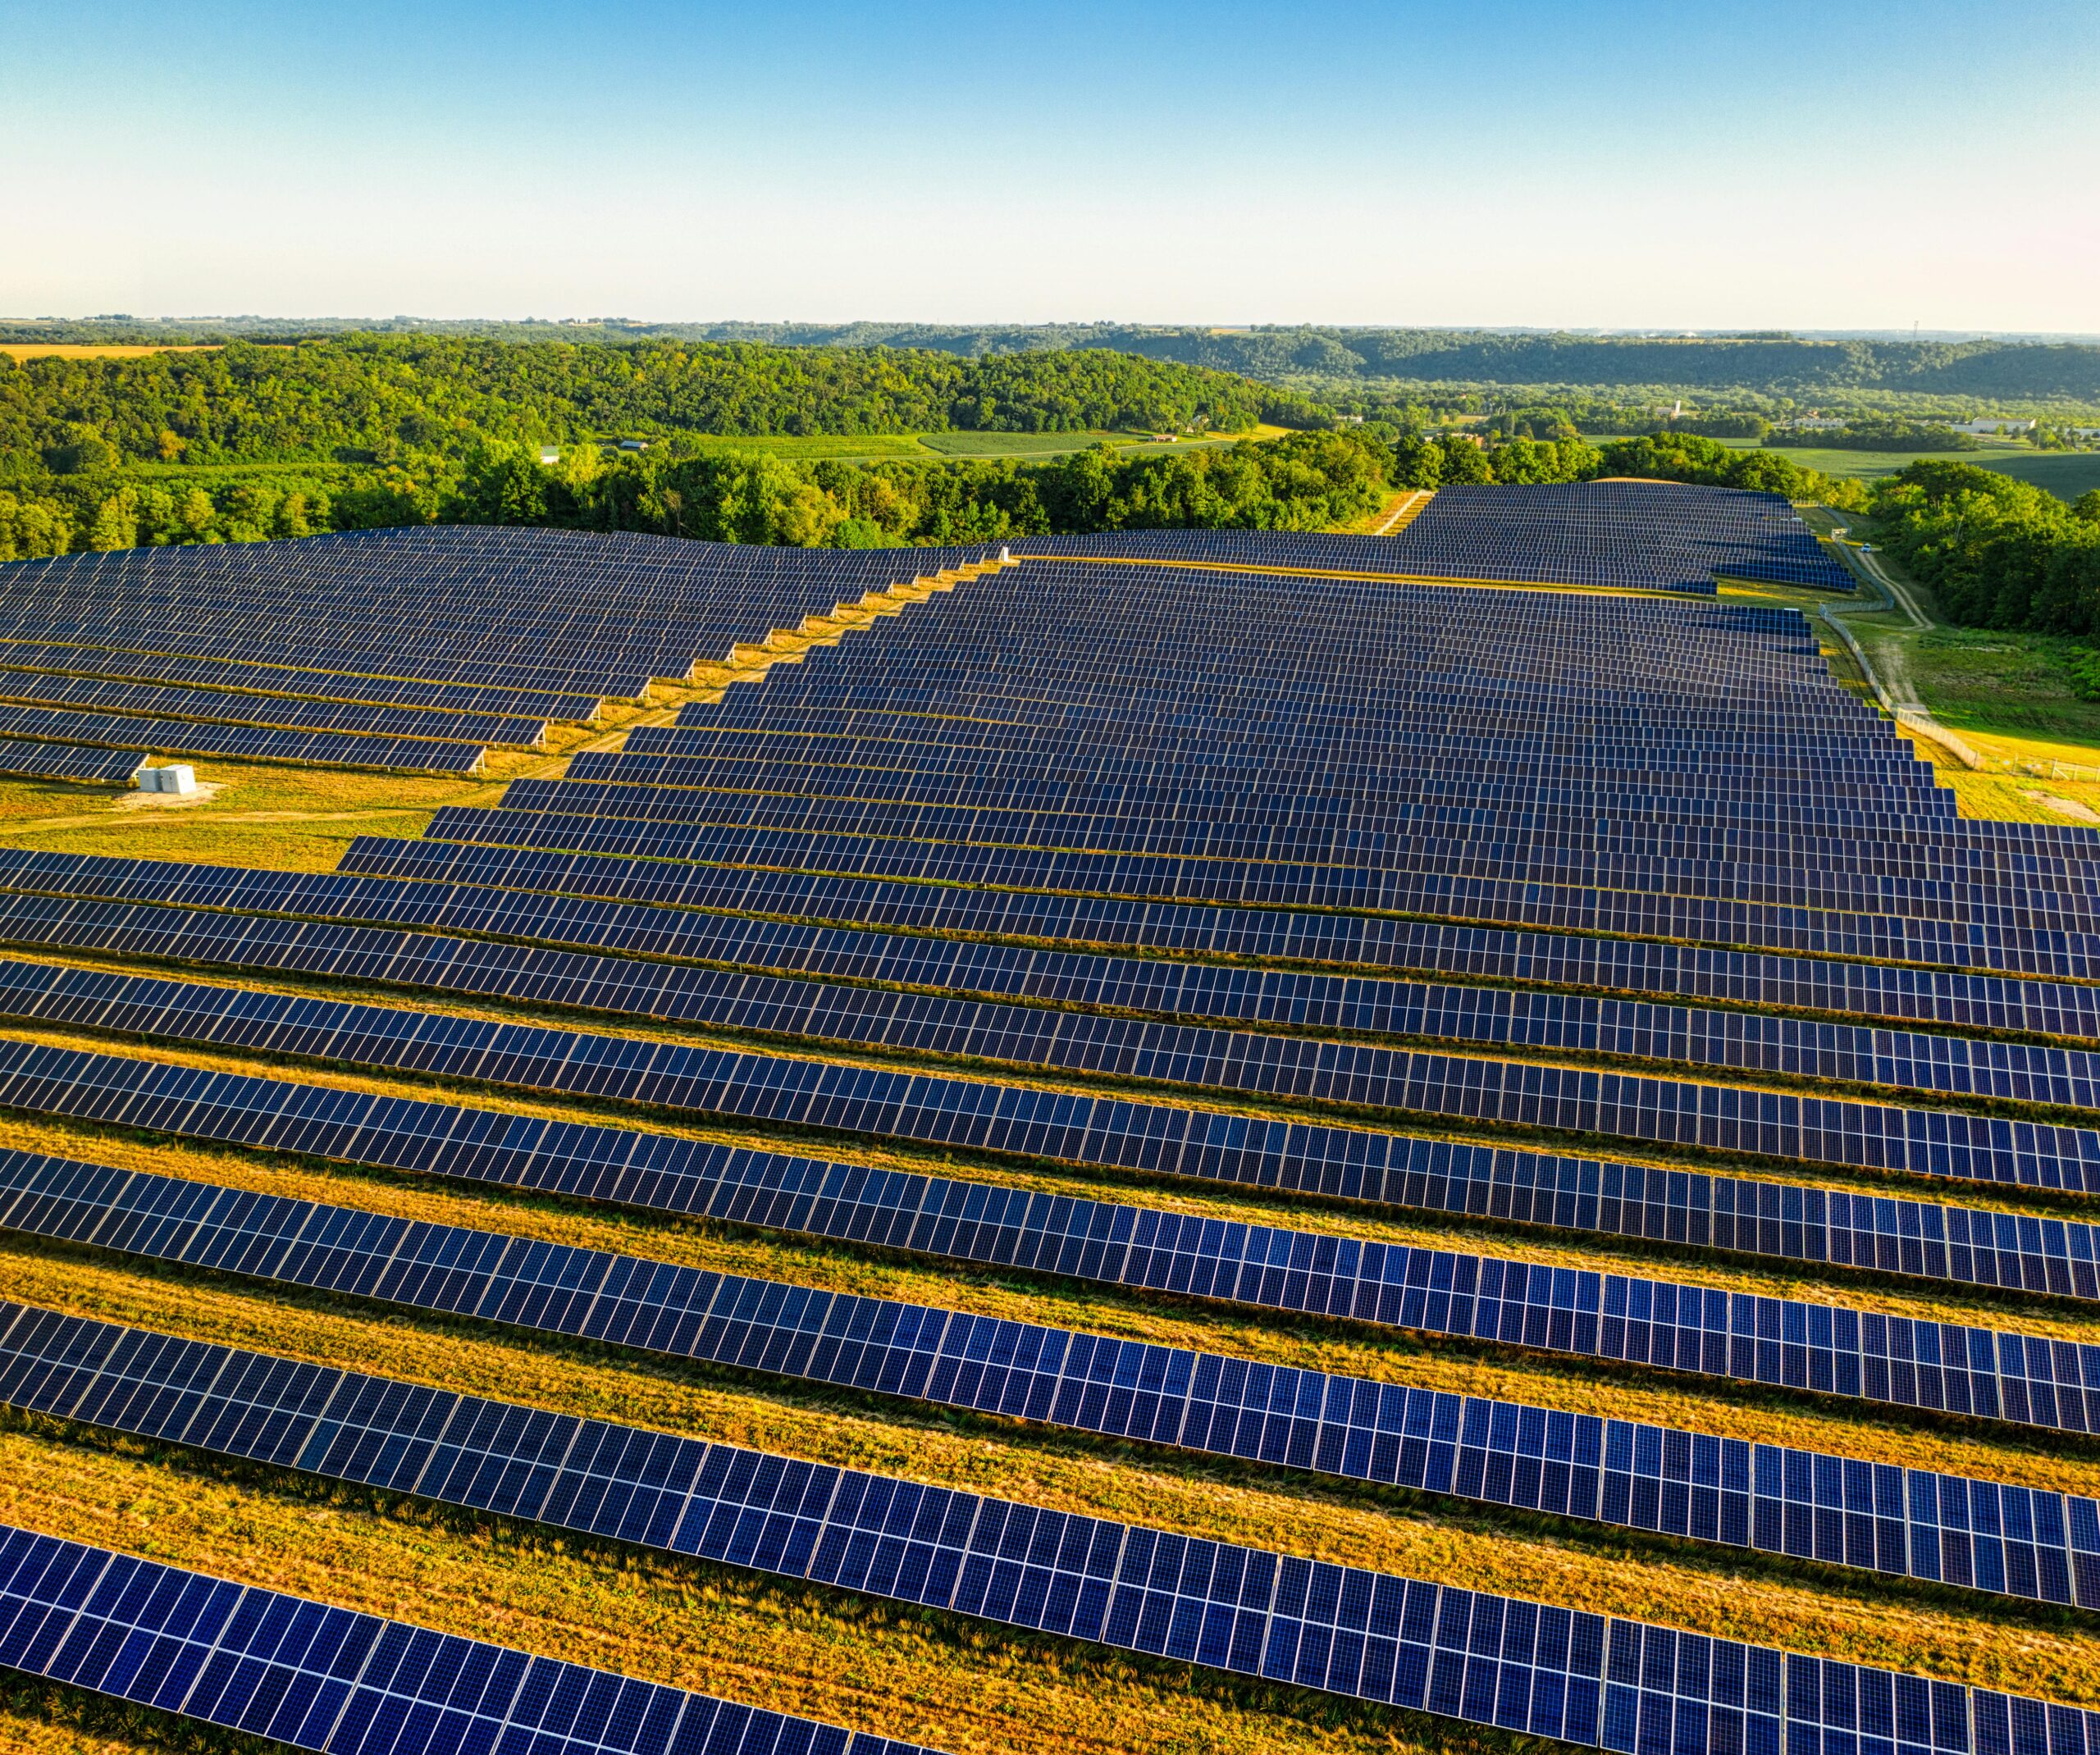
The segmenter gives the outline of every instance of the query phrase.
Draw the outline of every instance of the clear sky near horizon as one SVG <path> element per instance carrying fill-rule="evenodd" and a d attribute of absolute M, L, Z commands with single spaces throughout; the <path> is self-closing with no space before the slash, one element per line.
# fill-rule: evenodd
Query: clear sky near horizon
<path fill-rule="evenodd" d="M 1528 0 L 1256 6 L 1234 0 L 1041 6 L 413 0 L 326 7 L 292 0 L 115 0 L 80 15 L 0 0 L 0 148 L 9 211 L 0 229 L 0 314 L 625 316 L 641 318 L 1842 327 L 2100 330 L 2100 6 L 2089 0 L 1769 1 Z"/>

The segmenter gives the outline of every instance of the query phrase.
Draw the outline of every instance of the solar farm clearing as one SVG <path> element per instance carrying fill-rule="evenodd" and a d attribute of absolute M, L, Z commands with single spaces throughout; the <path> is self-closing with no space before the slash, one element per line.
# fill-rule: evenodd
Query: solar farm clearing
<path fill-rule="evenodd" d="M 72 827 L 0 838 L 0 1634 L 8 1748 L 293 1747 L 336 1755 L 1600 1748 L 1629 1755 L 2100 1755 L 2100 832 L 1966 818 L 1894 726 L 1834 680 L 1801 610 L 1718 595 L 1725 579 L 1839 593 L 1853 577 L 1775 496 L 1611 481 L 1440 491 L 1387 535 L 1163 531 L 924 550 L 778 550 L 566 532 L 453 527 L 65 558 L 0 568 L 0 736 L 8 809 Z M 407 800 L 372 832 L 347 808 L 327 866 L 212 854 L 211 814 L 277 773 Z M 222 792 L 189 818 L 126 816 L 139 767 L 176 759 Z"/>

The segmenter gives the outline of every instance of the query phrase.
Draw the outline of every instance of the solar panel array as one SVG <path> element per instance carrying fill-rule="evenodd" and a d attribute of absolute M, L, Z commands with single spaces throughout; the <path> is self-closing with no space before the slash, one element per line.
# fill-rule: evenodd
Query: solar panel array
<path fill-rule="evenodd" d="M 986 558 L 986 549 L 816 553 L 571 532 L 445 527 L 359 533 L 272 544 L 171 547 L 57 557 L 0 568 L 0 737 L 189 755 L 454 775 L 478 773 L 485 746 L 541 748 L 548 720 L 593 721 L 605 699 L 644 700 L 652 678 L 689 679 L 696 665 L 892 586 Z M 111 778 L 64 769 L 51 777 Z"/>
<path fill-rule="evenodd" d="M 0 1158 L 1 1228 L 431 1310 L 468 1313 L 512 1325 L 1171 1445 L 1617 1525 L 2100 1609 L 2100 1501 L 1688 1431 L 1320 1373 L 1251 1366 L 1246 1361 L 590 1251 L 15 1152 Z M 48 1324 L 39 1351 L 13 1346 L 21 1379 L 102 1325 Z"/>
<path fill-rule="evenodd" d="M 136 752 L 18 741 L 0 738 L 0 775 L 30 778 L 70 780 L 86 783 L 126 784 L 143 763 Z"/>
<path fill-rule="evenodd" d="M 1717 576 L 1849 592 L 1855 587 L 1849 570 L 1824 551 L 1790 504 L 1778 494 L 1650 482 L 1609 481 L 1576 484 L 1450 486 L 1439 490 L 1418 514 L 1391 536 L 1349 536 L 1251 531 L 1125 531 L 1097 536 L 1019 539 L 1012 549 L 1018 554 L 1164 561 L 1210 566 L 1266 568 L 1712 594 Z"/>
<path fill-rule="evenodd" d="M 1632 1751 L 1652 1722 L 1702 1750 L 1863 1728 L 1959 1755 L 1985 1747 L 2012 1713 L 2047 1715 L 2045 1703 L 1865 1666 L 1793 1653 L 1434 1583 L 1217 1543 L 720 1444 L 553 1415 L 386 1379 L 0 1304 L 0 1391 L 13 1405 L 99 1426 L 516 1517 L 1024 1627 L 1594 1746 Z M 2070 1723 L 2100 1738 L 2100 1714 L 2074 1713 Z"/>
<path fill-rule="evenodd" d="M 0 672 L 0 702 L 87 707 L 105 714 L 172 715 L 231 724 L 358 732 L 378 736 L 472 741 L 522 748 L 543 747 L 546 723 L 489 713 L 449 713 L 368 704 L 286 700 L 262 695 L 129 684 L 102 679 Z"/>
<path fill-rule="evenodd" d="M 1311 1721 L 1382 1730 L 1364 1702 L 1640 1755 L 2095 1755 L 2080 1651 L 2100 1602 L 2100 1264 L 2089 1201 L 2100 1189 L 2100 836 L 1963 818 L 1893 727 L 1833 682 L 1801 615 L 1699 595 L 1718 574 L 1828 583 L 1783 504 L 1635 483 L 1601 491 L 1449 490 L 1395 540 L 1205 532 L 1011 545 L 1018 558 L 474 807 L 440 810 L 422 838 L 359 837 L 329 873 L 0 849 L 0 1108 L 51 1148 L 0 1150 L 0 1261 L 81 1260 L 105 1290 L 69 1300 L 57 1276 L 0 1283 L 0 1402 L 57 1425 L 354 1486 L 751 1579 L 911 1605 L 984 1648 L 1027 1629 L 1082 1666 L 1089 1647 L 1326 1693 Z M 35 667 L 35 701 L 98 712 L 220 665 L 226 729 L 276 674 L 354 713 L 537 715 L 555 696 L 591 697 L 871 590 L 895 558 L 746 554 L 643 540 L 442 531 L 170 560 L 43 567 L 11 602 L 53 617 L 39 651 L 87 650 L 126 590 L 194 613 L 193 675 Z M 577 1347 L 651 1370 L 704 1371 L 736 1432 L 587 1415 L 553 1391 Z M 322 1296 L 365 1350 L 252 1338 L 107 1288 L 203 1273 L 267 1335 L 275 1300 Z M 546 1361 L 509 1396 L 381 1338 L 463 1320 Z M 1054 1432 L 1112 1492 L 1054 1487 L 1008 1426 L 974 1426 L 964 1474 L 909 1434 L 984 1416 Z M 1448 589 L 1366 558 L 1423 526 L 1446 577 L 1673 587 L 1670 595 Z M 258 647 L 298 567 L 352 604 L 310 652 Z M 1272 1495 L 1262 1539 L 1203 1523 L 1196 1498 L 1145 1490 L 1189 1470 Z M 1329 1549 L 1299 1507 L 1341 1500 L 1438 1571 Z M 762 1730 L 765 1663 L 724 1689 L 737 1748 L 843 1748 L 844 1731 Z M 322 692 L 389 642 L 418 658 L 399 695 Z M 915 1685 L 870 1703 L 897 1730 L 984 1721 Z M 578 1740 L 641 1755 L 699 1746 L 632 1713 Z M 846 1466 L 865 1435 L 825 1441 L 846 1392 L 893 1461 Z M 549 589 L 499 603 L 506 559 L 524 553 Z M 157 1142 L 160 1159 L 95 1162 L 101 1138 Z"/>

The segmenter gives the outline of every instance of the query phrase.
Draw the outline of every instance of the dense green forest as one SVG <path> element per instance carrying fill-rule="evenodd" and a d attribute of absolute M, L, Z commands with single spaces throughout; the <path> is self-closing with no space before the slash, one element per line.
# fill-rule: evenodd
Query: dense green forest
<path fill-rule="evenodd" d="M 2085 343 L 1801 337 L 1784 333 L 1666 337 L 1393 328 L 1258 327 L 1239 330 L 1107 324 L 964 326 L 864 322 L 842 324 L 440 322 L 399 318 L 380 324 L 245 318 L 145 322 L 127 317 L 0 324 L 0 340 L 214 340 L 236 336 L 285 341 L 352 327 L 513 341 L 563 338 L 581 343 L 730 344 L 848 352 L 878 348 L 925 350 L 977 362 L 1010 356 L 1097 349 L 1237 375 L 1345 401 L 1355 413 L 1414 399 L 1439 408 L 1468 403 L 1493 413 L 1510 398 L 1591 396 L 1633 407 L 1682 394 L 1709 404 L 1752 405 L 1769 412 L 1812 404 L 1920 415 L 1996 412 L 2041 413 L 2100 408 L 2100 346 Z"/>
<path fill-rule="evenodd" d="M 962 430 L 1030 432 L 1130 428 L 1240 432 L 1267 418 L 1285 424 L 1326 423 L 1326 413 L 1303 398 L 1221 373 L 1096 350 L 1005 356 L 973 362 L 930 352 L 796 349 L 668 341 L 623 347 L 411 336 L 353 336 L 282 346 L 239 342 L 221 349 L 123 358 L 43 357 L 18 363 L 0 355 L 0 475 L 76 472 L 117 461 L 204 463 L 300 460 L 391 463 L 418 452 L 452 452 L 490 437 L 536 442 L 627 435 L 874 434 Z"/>
<path fill-rule="evenodd" d="M 621 345 L 390 334 L 117 358 L 51 358 L 0 365 L 0 558 L 176 543 L 249 541 L 339 530 L 444 521 L 531 524 L 798 545 L 947 543 L 1134 527 L 1334 528 L 1365 521 L 1399 490 L 1465 482 L 1554 482 L 1629 474 L 1771 490 L 1844 506 L 1864 505 L 1864 490 L 1806 472 L 1776 449 L 1734 449 L 1682 426 L 1594 444 L 1566 407 L 1508 410 L 1459 434 L 1381 419 L 1345 424 L 1312 403 L 1204 367 L 1082 349 L 963 358 L 934 353 L 656 340 Z M 1299 423 L 1284 437 L 1153 453 L 1094 447 L 1056 457 L 851 462 L 733 444 L 772 435 L 1181 429 L 1228 438 L 1264 417 Z M 646 435 L 647 449 L 620 449 L 611 440 Z"/>
<path fill-rule="evenodd" d="M 1948 619 L 1972 626 L 2034 629 L 2084 637 L 2100 634 L 2100 490 L 2089 491 L 2073 504 L 2003 474 L 1953 461 L 1920 460 L 1877 485 L 1871 509 L 1877 538 L 1919 581 L 1932 589 Z"/>
<path fill-rule="evenodd" d="M 1321 529 L 1365 517 L 1388 497 L 1394 452 L 1376 436 L 1353 432 L 1300 433 L 1281 440 L 1180 454 L 1118 455 L 1104 446 L 1040 463 L 1006 459 L 861 463 L 795 460 L 760 451 L 604 455 L 587 447 L 550 468 L 527 446 L 500 440 L 479 444 L 453 466 L 420 469 L 80 473 L 0 491 L 0 559 L 86 549 L 299 536 L 317 531 L 443 521 L 637 531 L 744 543 L 843 546 L 993 540 L 1019 534 L 1168 526 Z"/>

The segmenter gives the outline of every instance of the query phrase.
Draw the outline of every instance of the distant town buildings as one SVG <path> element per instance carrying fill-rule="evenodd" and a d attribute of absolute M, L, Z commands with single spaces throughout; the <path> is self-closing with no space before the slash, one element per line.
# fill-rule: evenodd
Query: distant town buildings
<path fill-rule="evenodd" d="M 2019 420 L 2004 417 L 1987 417 L 1949 423 L 1953 431 L 1979 435 L 2025 433 L 2033 431 L 2038 423 L 2034 419 Z"/>

